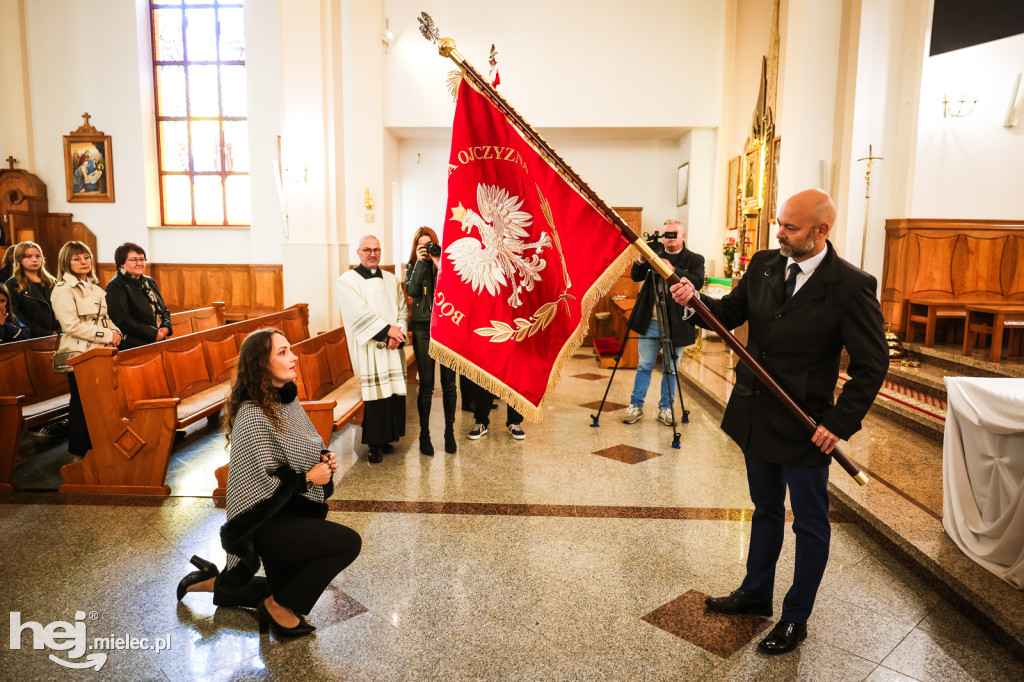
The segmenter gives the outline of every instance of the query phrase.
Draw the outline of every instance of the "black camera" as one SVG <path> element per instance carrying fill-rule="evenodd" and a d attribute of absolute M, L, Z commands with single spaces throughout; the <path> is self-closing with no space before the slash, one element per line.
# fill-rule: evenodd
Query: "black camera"
<path fill-rule="evenodd" d="M 646 242 L 649 248 L 659 257 L 664 257 L 666 250 L 661 240 L 666 238 L 669 239 L 675 239 L 679 236 L 677 231 L 668 231 L 661 233 L 655 231 L 653 234 L 645 233 Z"/>
<path fill-rule="evenodd" d="M 441 247 L 437 244 L 433 242 L 429 242 L 424 245 L 426 250 L 427 254 L 432 257 L 440 257 L 442 253 Z"/>

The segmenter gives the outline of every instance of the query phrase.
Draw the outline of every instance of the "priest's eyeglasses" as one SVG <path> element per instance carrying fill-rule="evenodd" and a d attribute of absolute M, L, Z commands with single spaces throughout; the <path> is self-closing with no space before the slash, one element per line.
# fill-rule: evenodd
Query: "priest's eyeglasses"
<path fill-rule="evenodd" d="M 378 255 L 381 254 L 381 248 L 376 248 L 372 249 L 368 248 L 362 248 L 357 250 L 369 254 L 374 254 Z"/>

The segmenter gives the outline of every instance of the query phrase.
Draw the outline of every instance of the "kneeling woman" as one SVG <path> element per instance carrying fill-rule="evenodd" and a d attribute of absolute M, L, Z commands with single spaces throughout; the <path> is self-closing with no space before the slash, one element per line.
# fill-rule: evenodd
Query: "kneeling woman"
<path fill-rule="evenodd" d="M 328 508 L 324 501 L 333 491 L 332 474 L 338 469 L 334 454 L 329 452 L 296 397 L 296 360 L 285 337 L 275 329 L 263 329 L 250 334 L 240 347 L 236 376 L 225 406 L 224 420 L 231 448 L 226 493 L 227 521 L 221 529 L 221 542 L 228 555 L 226 569 L 219 574 L 214 564 L 194 556 L 191 562 L 200 569 L 189 574 L 178 585 L 179 601 L 187 591 L 214 592 L 214 602 L 219 605 L 256 607 L 261 633 L 272 628 L 277 635 L 295 636 L 308 634 L 316 629 L 304 619 L 331 581 L 360 554 L 361 538 L 353 529 L 325 520 Z M 263 562 L 267 581 L 254 576 Z"/>

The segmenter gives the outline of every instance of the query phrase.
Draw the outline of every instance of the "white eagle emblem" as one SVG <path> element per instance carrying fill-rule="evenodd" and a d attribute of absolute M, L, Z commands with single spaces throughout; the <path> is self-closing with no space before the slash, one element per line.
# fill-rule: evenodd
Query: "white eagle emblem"
<path fill-rule="evenodd" d="M 526 228 L 532 225 L 532 215 L 519 210 L 523 203 L 517 196 L 510 196 L 507 190 L 479 183 L 477 191 L 478 214 L 460 204 L 452 210 L 452 220 L 460 222 L 463 232 L 470 232 L 475 225 L 480 234 L 480 239 L 469 237 L 456 240 L 445 250 L 463 282 L 470 283 L 475 293 L 484 289 L 495 296 L 504 285 L 509 284 L 512 290 L 507 302 L 513 307 L 522 306 L 521 291 L 532 291 L 536 282 L 541 280 L 540 272 L 546 267 L 546 262 L 540 255 L 544 247 L 552 245 L 548 232 L 542 232 L 539 241 L 524 244 L 523 238 L 530 236 Z M 523 254 L 527 250 L 534 250 L 533 254 L 528 258 Z"/>

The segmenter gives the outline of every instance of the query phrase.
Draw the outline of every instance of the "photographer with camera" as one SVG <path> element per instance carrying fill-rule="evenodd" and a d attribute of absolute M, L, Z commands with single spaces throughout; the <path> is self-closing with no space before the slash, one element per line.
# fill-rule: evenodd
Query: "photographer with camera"
<path fill-rule="evenodd" d="M 651 379 L 652 370 L 662 345 L 657 318 L 656 298 L 660 295 L 667 304 L 667 319 L 661 321 L 667 327 L 674 355 L 672 361 L 677 368 L 683 348 L 695 341 L 695 329 L 683 320 L 684 309 L 667 295 L 664 279 L 642 258 L 633 264 L 631 274 L 632 280 L 644 282 L 629 320 L 629 329 L 638 335 L 638 365 L 630 404 L 625 413 L 624 423 L 634 424 L 644 417 L 643 407 Z M 663 235 L 654 234 L 648 241 L 648 246 L 667 263 L 681 279 L 686 278 L 699 290 L 703 285 L 705 273 L 704 257 L 685 248 L 686 229 L 677 221 L 670 219 L 665 222 Z M 667 425 L 672 426 L 671 408 L 676 387 L 676 376 L 665 372 L 662 378 L 658 420 Z"/>
<path fill-rule="evenodd" d="M 406 270 L 406 292 L 413 300 L 410 318 L 410 329 L 419 378 L 419 384 L 417 401 L 420 424 L 420 452 L 431 457 L 435 453 L 429 435 L 429 418 L 432 402 L 435 361 L 429 357 L 430 325 L 437 274 L 440 266 L 441 249 L 435 231 L 425 226 L 418 229 L 414 237 L 414 244 Z M 454 454 L 457 449 L 454 431 L 456 403 L 455 371 L 442 365 L 439 370 L 445 421 L 445 453 Z"/>

